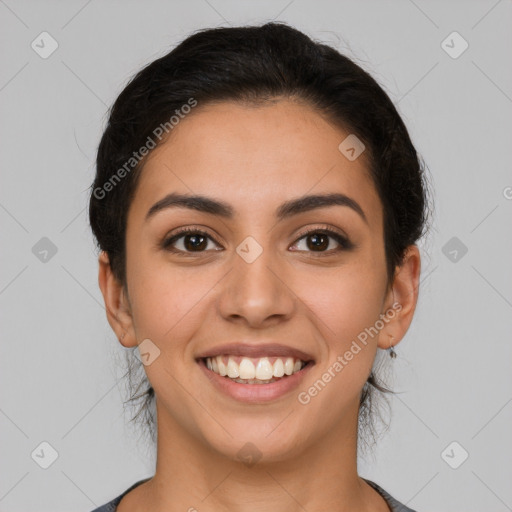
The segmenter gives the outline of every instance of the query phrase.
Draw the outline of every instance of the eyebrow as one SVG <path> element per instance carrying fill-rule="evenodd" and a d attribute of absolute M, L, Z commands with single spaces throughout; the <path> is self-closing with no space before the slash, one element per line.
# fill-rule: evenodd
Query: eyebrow
<path fill-rule="evenodd" d="M 148 211 L 146 215 L 146 221 L 158 213 L 171 208 L 185 208 L 219 216 L 228 219 L 233 219 L 235 212 L 231 205 L 225 202 L 204 196 L 200 195 L 194 195 L 170 193 L 153 205 Z M 353 199 L 345 194 L 337 193 L 332 194 L 303 196 L 298 198 L 287 201 L 279 206 L 276 210 L 275 215 L 278 220 L 283 220 L 304 212 L 324 207 L 339 206 L 345 206 L 354 210 L 368 225 L 368 220 L 361 206 Z"/>

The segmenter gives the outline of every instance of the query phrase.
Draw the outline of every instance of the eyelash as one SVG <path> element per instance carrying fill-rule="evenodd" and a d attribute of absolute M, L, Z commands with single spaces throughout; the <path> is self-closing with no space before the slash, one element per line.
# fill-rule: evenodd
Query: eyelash
<path fill-rule="evenodd" d="M 340 247 L 326 251 L 295 251 L 298 252 L 310 252 L 319 256 L 328 256 L 341 251 L 347 251 L 353 249 L 355 246 L 349 239 L 337 232 L 326 227 L 321 227 L 308 230 L 299 234 L 294 244 L 311 234 L 325 234 L 332 238 L 338 243 Z M 180 255 L 188 257 L 198 255 L 208 251 L 185 251 L 178 249 L 172 248 L 172 244 L 187 234 L 195 234 L 203 236 L 211 240 L 218 245 L 220 245 L 210 234 L 200 229 L 191 227 L 187 227 L 180 230 L 162 242 L 161 247 L 165 250 Z"/>

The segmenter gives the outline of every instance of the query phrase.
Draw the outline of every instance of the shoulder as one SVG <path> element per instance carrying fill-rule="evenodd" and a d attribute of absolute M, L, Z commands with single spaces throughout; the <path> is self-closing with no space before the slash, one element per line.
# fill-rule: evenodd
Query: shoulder
<path fill-rule="evenodd" d="M 374 482 L 367 479 L 364 479 L 367 483 L 377 491 L 385 500 L 389 506 L 392 512 L 416 512 L 400 502 L 393 497 L 386 491 Z M 92 512 L 115 512 L 122 498 L 129 492 L 139 485 L 149 480 L 151 478 L 147 478 L 137 482 L 131 486 L 121 494 L 109 502 L 93 510 Z"/>
<path fill-rule="evenodd" d="M 151 479 L 151 477 L 144 479 L 137 482 L 124 491 L 124 492 L 109 502 L 95 509 L 90 512 L 115 512 L 119 503 L 124 496 L 129 492 L 139 485 Z"/>
<path fill-rule="evenodd" d="M 374 482 L 367 479 L 363 479 L 372 487 L 384 498 L 386 502 L 389 506 L 392 512 L 416 512 L 400 502 L 393 497 L 386 491 Z"/>

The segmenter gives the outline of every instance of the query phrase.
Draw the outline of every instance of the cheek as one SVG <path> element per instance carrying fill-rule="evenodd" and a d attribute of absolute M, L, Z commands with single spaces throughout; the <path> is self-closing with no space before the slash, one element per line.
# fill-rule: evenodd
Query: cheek
<path fill-rule="evenodd" d="M 364 329 L 373 325 L 379 317 L 384 297 L 385 283 L 384 266 L 378 263 L 366 264 L 362 258 L 355 262 L 323 275 L 319 274 L 313 279 L 307 279 L 307 284 L 303 284 L 303 295 L 312 311 L 325 323 L 325 330 L 338 349 L 342 349 L 348 341 L 356 337 Z"/>
<path fill-rule="evenodd" d="M 359 407 L 359 402 L 362 389 L 371 371 L 377 350 L 377 338 L 367 333 L 379 318 L 381 300 L 378 300 L 373 283 L 360 279 L 340 281 L 340 288 L 327 294 L 319 294 L 311 300 L 315 305 L 313 314 L 323 320 L 316 323 L 322 339 L 318 341 L 326 347 L 326 357 L 319 362 L 317 373 L 306 382 L 297 395 L 298 407 L 308 411 L 305 421 L 309 424 L 316 422 L 315 418 L 321 417 L 323 425 L 320 429 L 327 435 L 330 429 L 341 428 L 340 418 L 356 420 L 355 412 Z"/>
<path fill-rule="evenodd" d="M 377 349 L 377 333 L 375 327 L 380 318 L 383 296 L 386 282 L 383 263 L 361 257 L 358 261 L 325 275 L 317 274 L 315 278 L 303 280 L 301 293 L 311 312 L 311 321 L 314 322 L 321 337 L 320 341 L 326 348 L 326 355 L 321 362 L 322 382 L 317 386 L 321 389 L 324 383 L 330 389 L 326 393 L 334 402 L 356 400 L 371 370 Z"/>
<path fill-rule="evenodd" d="M 177 267 L 159 263 L 154 259 L 148 259 L 141 261 L 133 273 L 130 282 L 130 293 L 132 297 L 132 309 L 137 337 L 154 339 L 159 345 L 167 343 L 171 340 L 179 343 L 178 337 L 186 340 L 188 331 L 197 325 L 202 300 L 206 299 L 208 290 L 212 288 L 216 281 L 211 274 L 198 270 L 185 272 Z"/>

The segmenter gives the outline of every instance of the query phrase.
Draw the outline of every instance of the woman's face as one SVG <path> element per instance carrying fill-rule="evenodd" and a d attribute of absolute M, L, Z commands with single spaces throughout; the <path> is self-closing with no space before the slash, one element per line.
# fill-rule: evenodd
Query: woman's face
<path fill-rule="evenodd" d="M 157 396 L 159 430 L 188 437 L 207 449 L 238 459 L 245 444 L 268 460 L 279 460 L 301 452 L 324 439 L 354 430 L 361 390 L 369 375 L 378 345 L 386 349 L 389 345 L 388 329 L 396 324 L 396 315 L 376 336 L 362 336 L 393 306 L 393 293 L 386 294 L 387 275 L 384 249 L 382 205 L 368 174 L 363 154 L 354 160 L 346 157 L 337 147 L 349 135 L 332 126 L 309 107 L 285 100 L 259 107 L 249 107 L 228 103 L 198 107 L 174 128 L 169 139 L 149 155 L 128 214 L 126 241 L 127 261 L 127 296 L 123 346 L 133 346 L 147 339 L 141 349 L 148 364 L 144 367 Z M 294 355 L 310 364 L 297 373 L 268 384 L 240 384 L 207 368 L 206 355 L 230 356 L 250 373 L 249 359 L 264 377 L 275 370 L 282 373 L 280 362 Z M 199 196 L 224 206 L 220 208 L 192 200 L 187 206 L 164 201 L 169 194 Z M 306 199 L 311 196 L 328 196 L 336 193 L 350 199 L 328 205 Z M 166 244 L 183 227 L 193 231 Z M 404 333 L 403 325 L 393 333 L 398 341 Z M 232 376 L 240 365 L 231 363 Z"/>

